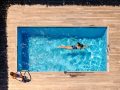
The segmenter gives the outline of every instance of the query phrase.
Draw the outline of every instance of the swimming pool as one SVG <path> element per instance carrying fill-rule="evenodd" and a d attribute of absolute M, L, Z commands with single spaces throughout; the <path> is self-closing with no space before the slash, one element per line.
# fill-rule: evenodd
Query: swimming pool
<path fill-rule="evenodd" d="M 32 72 L 61 72 L 65 71 L 78 72 L 90 72 L 103 71 L 107 71 L 107 27 L 18 27 L 17 30 L 17 70 L 19 71 L 24 70 L 28 70 Z M 58 46 L 69 46 L 76 45 L 77 42 L 79 42 L 87 46 L 86 48 L 82 49 L 76 49 L 70 50 L 58 48 Z"/>

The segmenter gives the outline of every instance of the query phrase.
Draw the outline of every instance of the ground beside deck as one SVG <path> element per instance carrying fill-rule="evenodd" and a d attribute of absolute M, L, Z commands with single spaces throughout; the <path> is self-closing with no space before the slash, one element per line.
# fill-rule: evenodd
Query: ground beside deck
<path fill-rule="evenodd" d="M 8 72 L 13 71 L 17 71 L 17 27 L 20 26 L 94 26 L 108 26 L 109 28 L 109 42 L 110 46 L 109 59 L 109 72 L 99 73 L 71 73 L 74 75 L 78 75 L 75 77 L 71 77 L 67 74 L 61 73 L 41 73 L 39 72 L 35 73 L 31 73 L 32 77 L 32 81 L 28 83 L 22 83 L 18 81 L 13 79 L 9 76 L 9 82 L 8 89 L 11 90 L 120 90 L 120 7 L 104 6 L 75 6 L 53 6 L 49 7 L 37 5 L 28 6 L 26 5 L 22 6 L 18 5 L 13 5 L 8 9 L 7 22 L 7 33 L 8 39 L 7 37 L 8 49 Z"/>

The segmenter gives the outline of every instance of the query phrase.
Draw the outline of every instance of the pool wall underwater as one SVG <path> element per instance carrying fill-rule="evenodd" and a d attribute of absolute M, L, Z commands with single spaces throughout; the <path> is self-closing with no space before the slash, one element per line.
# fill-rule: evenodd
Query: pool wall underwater
<path fill-rule="evenodd" d="M 108 28 L 106 27 L 18 27 L 17 30 L 17 70 L 19 71 L 24 70 L 28 70 L 32 72 L 62 72 L 66 71 L 71 72 L 104 72 L 108 71 L 108 54 L 107 50 L 108 42 Z M 91 53 L 93 52 L 87 49 L 79 51 L 67 50 L 59 50 L 53 49 L 54 48 L 60 45 L 67 45 L 72 44 L 73 46 L 73 44 L 78 41 L 84 43 L 88 45 L 92 40 L 92 44 L 89 44 L 92 45 L 93 43 L 97 44 L 102 43 L 102 45 L 100 45 L 101 49 L 103 45 L 103 47 L 101 56 L 98 54 L 99 60 L 95 61 L 94 60 L 92 61 L 91 57 L 93 58 Z M 90 46 L 90 49 L 94 50 L 93 48 L 99 49 L 99 47 L 94 47 Z M 89 59 L 88 57 L 90 57 L 90 60 L 91 63 L 84 61 Z M 48 48 L 46 45 L 41 46 L 43 43 L 45 43 L 49 46 Z M 46 47 L 46 51 L 39 48 L 44 48 L 45 46 L 46 46 Z M 76 58 L 80 58 L 85 60 L 80 61 L 80 59 L 76 60 Z M 100 41 L 101 36 L 103 41 L 98 42 Z M 46 57 L 46 61 L 44 63 L 43 61 Z M 56 42 L 53 45 L 51 44 L 50 43 Z M 94 53 L 94 57 L 96 52 L 97 54 L 97 52 L 96 50 Z M 79 56 L 78 53 L 80 53 L 82 56 Z M 86 54 L 85 52 L 89 52 L 87 51 L 91 52 Z M 45 52 L 48 54 L 41 54 Z M 56 60 L 54 61 L 52 61 L 48 59 Z M 49 51 L 50 46 L 52 47 L 52 50 L 51 48 Z M 82 57 L 86 55 L 88 56 L 86 57 Z M 100 68 L 99 69 L 97 65 L 99 65 Z M 84 66 L 87 69 L 83 69 Z M 46 62 L 48 61 L 52 63 L 50 63 Z M 60 58 L 60 54 L 62 54 L 61 56 Z M 59 62 L 59 64 L 57 63 L 55 62 Z M 85 64 L 81 64 L 81 62 L 83 63 Z M 95 60 L 98 58 L 96 57 L 95 57 L 96 59 Z M 62 62 L 62 65 L 58 65 L 61 64 Z M 49 56 L 50 54 L 51 56 L 51 57 Z M 101 62 L 98 61 L 101 60 Z M 40 61 L 38 60 L 41 59 Z M 64 61 L 59 61 L 62 60 Z M 34 36 L 34 40 L 33 38 Z M 37 44 L 38 42 L 38 46 Z M 53 51 L 53 55 L 52 53 Z M 64 56 L 63 54 L 64 52 Z M 58 59 L 57 57 L 58 55 Z M 63 64 L 64 62 L 64 66 Z M 89 67 L 88 65 L 89 63 Z M 45 68 L 44 66 L 45 64 Z M 68 64 L 68 68 L 67 66 Z"/>

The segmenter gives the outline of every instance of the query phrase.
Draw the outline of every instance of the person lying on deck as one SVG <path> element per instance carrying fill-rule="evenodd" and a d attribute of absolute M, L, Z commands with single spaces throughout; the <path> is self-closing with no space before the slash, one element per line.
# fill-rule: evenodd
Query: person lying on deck
<path fill-rule="evenodd" d="M 14 79 L 19 78 L 23 78 L 23 75 L 21 73 L 17 72 L 18 73 L 10 72 L 10 74 L 13 78 Z"/>
<path fill-rule="evenodd" d="M 57 48 L 69 49 L 82 49 L 86 47 L 86 46 L 78 42 L 77 41 L 77 45 L 69 46 L 60 46 Z"/>
<path fill-rule="evenodd" d="M 21 74 L 23 73 L 17 72 L 18 73 L 11 72 L 10 71 L 10 75 L 14 78 L 12 79 L 17 79 L 18 80 L 24 82 L 26 82 L 31 81 L 25 76 Z M 20 78 L 22 80 L 19 80 Z M 19 78 L 19 79 L 18 79 L 18 78 Z"/>

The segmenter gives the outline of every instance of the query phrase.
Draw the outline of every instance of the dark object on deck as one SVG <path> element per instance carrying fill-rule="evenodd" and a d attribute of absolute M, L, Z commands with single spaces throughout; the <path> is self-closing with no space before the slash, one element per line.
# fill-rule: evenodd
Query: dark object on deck
<path fill-rule="evenodd" d="M 64 71 L 64 74 L 69 75 L 71 77 L 84 76 L 89 73 L 94 73 L 92 72 L 74 72 Z"/>
<path fill-rule="evenodd" d="M 30 82 L 32 78 L 31 77 L 30 72 L 25 70 L 25 71 L 20 72 L 20 73 L 24 72 L 22 80 L 22 82 L 27 83 L 25 82 Z"/>
<path fill-rule="evenodd" d="M 22 82 L 27 83 L 25 82 L 30 82 L 32 80 L 28 79 L 28 77 L 24 76 L 23 76 Z"/>

